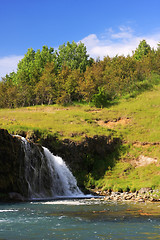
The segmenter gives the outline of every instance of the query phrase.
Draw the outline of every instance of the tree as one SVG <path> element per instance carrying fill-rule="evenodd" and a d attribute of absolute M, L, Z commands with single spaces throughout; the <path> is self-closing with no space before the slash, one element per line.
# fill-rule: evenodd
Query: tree
<path fill-rule="evenodd" d="M 17 72 L 17 84 L 22 83 L 28 84 L 33 86 L 39 81 L 43 71 L 44 67 L 45 66 L 47 62 L 51 62 L 54 58 L 55 57 L 54 53 L 54 49 L 52 48 L 49 49 L 47 46 L 43 46 L 42 51 L 41 51 L 38 49 L 36 53 L 32 48 L 28 49 L 28 50 L 23 59 L 19 62 Z"/>
<path fill-rule="evenodd" d="M 31 84 L 32 86 L 32 82 L 31 79 L 33 78 L 34 66 L 35 52 L 31 47 L 27 52 L 22 60 L 18 63 L 17 76 L 16 81 L 17 79 L 16 85 L 18 85 L 20 83 Z"/>
<path fill-rule="evenodd" d="M 146 40 L 142 40 L 138 46 L 138 47 L 135 51 L 134 55 L 133 55 L 136 60 L 141 60 L 145 55 L 149 55 L 148 54 L 151 50 L 151 48 L 149 44 L 147 44 Z"/>
<path fill-rule="evenodd" d="M 84 78 L 79 80 L 79 92 L 82 96 L 85 101 L 89 102 L 91 101 L 94 94 L 98 93 L 98 88 L 103 86 L 104 85 L 103 78 L 104 66 L 103 61 L 99 62 L 96 62 L 91 65 L 93 66 L 87 67 L 87 68 L 84 74 Z"/>
<path fill-rule="evenodd" d="M 35 85 L 35 89 L 34 91 L 36 99 L 36 104 L 51 104 L 55 102 L 57 95 L 57 91 L 55 83 L 55 79 L 56 77 L 54 71 L 54 63 L 52 62 L 46 64 L 42 75 L 39 82 Z"/>
<path fill-rule="evenodd" d="M 1 82 L 0 80 L 0 107 L 3 108 L 7 108 L 5 107 L 10 108 L 19 107 L 20 105 L 21 98 L 19 98 L 19 94 L 18 91 L 17 86 L 13 84 L 13 83 L 10 79 L 4 78 L 3 77 Z"/>
<path fill-rule="evenodd" d="M 56 53 L 57 57 L 57 62 L 59 69 L 62 69 L 63 65 L 65 65 L 69 67 L 73 70 L 74 69 L 81 69 L 79 70 L 83 72 L 86 70 L 86 66 L 90 65 L 93 62 L 90 60 L 88 60 L 89 54 L 88 56 L 86 48 L 82 42 L 78 43 L 78 44 L 73 41 L 72 43 L 67 42 L 66 46 L 65 44 L 61 45 Z"/>

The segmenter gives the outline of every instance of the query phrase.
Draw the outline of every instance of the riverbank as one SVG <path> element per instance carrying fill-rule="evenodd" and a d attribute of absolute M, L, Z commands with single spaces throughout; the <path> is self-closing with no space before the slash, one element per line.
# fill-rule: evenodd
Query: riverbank
<path fill-rule="evenodd" d="M 94 194 L 96 194 L 103 197 L 102 199 L 105 201 L 111 201 L 118 202 L 125 201 L 142 202 L 160 202 L 160 191 L 158 190 L 153 190 L 149 188 L 143 188 L 133 193 L 131 192 L 114 192 L 93 190 L 92 188 L 91 192 Z"/>

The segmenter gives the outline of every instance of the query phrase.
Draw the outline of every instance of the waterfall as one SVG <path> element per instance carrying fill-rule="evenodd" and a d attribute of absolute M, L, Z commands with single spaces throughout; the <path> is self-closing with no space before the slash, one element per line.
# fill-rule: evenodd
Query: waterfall
<path fill-rule="evenodd" d="M 47 148 L 39 146 L 28 141 L 24 138 L 19 136 L 21 140 L 24 153 L 24 157 L 25 179 L 27 187 L 28 194 L 28 198 L 32 199 L 36 199 L 64 197 L 73 197 L 84 196 L 78 187 L 76 180 L 72 173 L 62 159 L 62 158 L 53 155 Z"/>

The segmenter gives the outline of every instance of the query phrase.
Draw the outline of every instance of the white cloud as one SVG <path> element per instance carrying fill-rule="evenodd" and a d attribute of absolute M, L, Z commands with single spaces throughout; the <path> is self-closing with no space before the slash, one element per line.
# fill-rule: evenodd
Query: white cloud
<path fill-rule="evenodd" d="M 95 58 L 99 57 L 103 60 L 103 57 L 108 55 L 112 57 L 116 55 L 123 55 L 127 56 L 128 54 L 132 56 L 132 52 L 136 49 L 139 44 L 141 40 L 145 39 L 149 45 L 153 48 L 157 48 L 157 44 L 160 40 L 160 32 L 150 35 L 142 35 L 140 36 L 136 35 L 132 28 L 123 26 L 119 27 L 118 31 L 114 31 L 111 27 L 98 37 L 96 34 L 91 34 L 80 41 L 86 45 L 88 53 L 91 57 Z"/>
<path fill-rule="evenodd" d="M 96 46 L 94 45 L 99 45 L 100 39 L 99 41 L 96 35 L 97 34 L 90 34 L 90 35 L 86 37 L 81 41 L 86 42 L 84 43 L 90 47 L 90 48 Z"/>
<path fill-rule="evenodd" d="M 114 33 L 113 29 L 111 33 L 111 38 L 114 39 L 131 39 L 133 35 L 133 30 L 129 27 L 121 26 L 120 28 L 119 26 L 119 31 L 115 33 Z M 110 32 L 110 29 L 109 30 Z"/>
<path fill-rule="evenodd" d="M 17 65 L 19 61 L 24 57 L 22 56 L 9 56 L 1 58 L 0 59 L 0 80 L 1 78 L 1 77 L 5 77 L 5 75 L 17 70 Z"/>

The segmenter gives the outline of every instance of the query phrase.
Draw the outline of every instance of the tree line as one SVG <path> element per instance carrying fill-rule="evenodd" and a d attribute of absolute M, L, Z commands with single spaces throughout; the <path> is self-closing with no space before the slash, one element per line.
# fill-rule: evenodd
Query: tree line
<path fill-rule="evenodd" d="M 148 88 L 157 83 L 160 78 L 160 44 L 157 45 L 157 49 L 151 49 L 150 45 L 144 40 L 142 40 L 135 51 L 131 56 L 119 56 L 111 57 L 107 56 L 102 60 L 93 60 L 87 53 L 87 49 L 83 43 L 76 43 L 74 42 L 61 45 L 57 50 L 43 46 L 42 50 L 35 51 L 30 47 L 22 60 L 18 63 L 17 72 L 13 72 L 5 76 L 0 83 L 0 108 L 11 108 L 45 104 L 71 104 L 76 101 L 92 102 L 96 107 L 104 107 L 112 101 L 118 98 L 135 96 L 138 93 Z"/>

